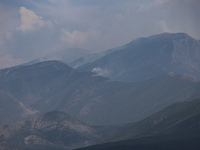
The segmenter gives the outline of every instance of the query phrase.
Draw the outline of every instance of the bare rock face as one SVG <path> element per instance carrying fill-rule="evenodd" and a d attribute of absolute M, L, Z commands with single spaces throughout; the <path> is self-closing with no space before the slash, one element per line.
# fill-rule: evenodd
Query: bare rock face
<path fill-rule="evenodd" d="M 43 115 L 27 120 L 8 125 L 4 125 L 0 127 L 0 138 L 3 144 L 2 145 L 3 149 L 12 149 L 16 148 L 23 149 L 35 148 L 44 149 L 50 148 L 57 149 L 55 148 L 65 149 L 63 148 L 69 149 L 88 145 L 93 143 L 102 138 L 100 134 L 93 128 L 84 124 L 73 117 L 65 113 L 57 111 L 53 111 Z"/>

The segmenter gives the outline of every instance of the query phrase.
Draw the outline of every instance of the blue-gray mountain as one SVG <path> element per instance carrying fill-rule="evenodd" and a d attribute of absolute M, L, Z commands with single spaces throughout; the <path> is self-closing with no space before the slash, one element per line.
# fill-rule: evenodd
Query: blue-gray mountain
<path fill-rule="evenodd" d="M 67 49 L 58 50 L 49 54 L 35 59 L 24 64 L 22 65 L 29 65 L 45 61 L 52 60 L 56 60 L 61 61 L 67 63 L 72 63 L 70 62 L 75 61 L 79 58 L 89 54 L 90 53 L 89 50 L 82 49 L 78 48 L 65 48 Z"/>
<path fill-rule="evenodd" d="M 176 138 L 187 137 L 200 137 L 200 124 L 199 126 L 200 118 L 200 99 L 195 99 L 195 100 L 183 102 L 179 102 L 171 105 L 155 114 L 148 117 L 134 124 L 123 130 L 119 133 L 113 136 L 107 141 L 118 141 L 138 138 L 159 135 L 168 135 L 172 134 L 174 135 L 170 137 Z"/>
<path fill-rule="evenodd" d="M 13 122 L 26 119 L 26 118 L 54 110 L 60 110 L 68 113 L 76 117 L 85 123 L 94 125 L 115 124 L 131 122 L 135 122 L 144 118 L 162 109 L 171 104 L 176 102 L 189 100 L 200 97 L 200 82 L 194 77 L 190 75 L 176 75 L 173 73 L 165 74 L 147 81 L 140 83 L 126 83 L 114 81 L 98 76 L 90 72 L 79 72 L 64 64 L 58 61 L 49 61 L 45 62 L 39 63 L 33 65 L 19 66 L 0 70 L 0 122 L 1 124 Z"/>
<path fill-rule="evenodd" d="M 196 40 L 183 33 L 173 34 L 164 33 L 166 34 L 157 35 L 146 38 L 141 38 L 121 47 L 109 50 L 96 55 L 90 55 L 87 60 L 80 59 L 74 63 L 75 65 L 84 64 L 77 69 L 90 72 L 84 72 L 78 71 L 59 61 L 49 61 L 18 66 L 0 70 L 0 124 L 4 124 L 0 129 L 0 149 L 27 149 L 31 148 L 42 149 L 69 149 L 78 146 L 90 144 L 123 128 L 114 126 L 94 127 L 88 126 L 68 115 L 59 111 L 66 112 L 76 117 L 87 124 L 94 125 L 107 125 L 141 121 L 111 137 L 110 141 L 118 141 L 111 144 L 111 149 L 120 149 L 121 147 L 129 149 L 139 149 L 143 148 L 158 149 L 167 148 L 172 149 L 177 147 L 191 149 L 188 145 L 199 144 L 199 116 L 200 80 L 199 82 L 200 58 L 199 41 Z M 152 116 L 149 116 L 176 102 L 189 101 L 198 97 L 196 101 L 175 104 Z M 27 120 L 11 124 L 9 123 L 19 121 L 20 120 Z M 117 140 L 127 140 L 122 143 Z M 34 116 L 36 117 L 28 120 L 26 119 Z M 85 61 L 91 62 L 84 65 Z M 135 81 L 133 82 L 121 82 L 123 81 Z M 114 81 L 110 79 L 119 80 L 121 81 Z M 53 110 L 60 110 L 48 113 Z M 38 117 L 37 116 L 41 114 L 47 113 Z M 101 76 L 107 76 L 107 78 Z"/>
<path fill-rule="evenodd" d="M 167 33 L 162 34 L 156 35 L 145 38 L 140 38 L 135 40 L 113 52 L 106 55 L 92 62 L 85 63 L 77 68 L 78 70 L 85 71 L 91 71 L 103 76 L 107 77 L 113 80 L 124 81 L 130 81 L 137 82 L 144 81 L 168 72 L 173 72 L 177 74 L 191 74 L 200 79 L 200 41 L 194 39 L 188 35 L 183 33 L 177 33 L 173 34 Z"/>
<path fill-rule="evenodd" d="M 104 51 L 97 53 L 99 52 L 95 53 L 92 53 L 79 58 L 77 60 L 73 61 L 70 63 L 68 63 L 71 67 L 76 68 L 77 68 L 82 65 L 89 63 L 91 63 L 109 54 L 110 54 L 115 51 L 119 50 L 123 50 L 126 46 L 127 45 L 124 45 L 116 48 L 114 48 Z"/>
<path fill-rule="evenodd" d="M 25 121 L 18 122 L 11 124 L 6 124 L 0 127 L 0 150 L 11 150 L 18 149 L 22 150 L 29 149 L 41 149 L 45 150 L 49 149 L 54 150 L 59 150 L 63 149 L 68 150 L 70 149 L 88 145 L 98 141 L 102 138 L 101 134 L 94 128 L 86 125 L 81 122 L 75 118 L 65 113 L 57 111 L 54 111 L 38 116 Z"/>
<path fill-rule="evenodd" d="M 82 150 L 122 150 L 120 149 L 127 150 L 142 150 L 146 149 L 151 150 L 178 150 L 176 149 L 185 150 L 191 149 L 196 150 L 200 150 L 200 145 L 199 141 L 200 139 L 200 124 L 199 126 L 200 118 L 200 99 L 196 99 L 189 102 L 180 102 L 172 105 L 147 118 L 132 125 L 124 130 L 113 136 L 109 139 L 110 143 L 106 143 L 79 149 Z"/>

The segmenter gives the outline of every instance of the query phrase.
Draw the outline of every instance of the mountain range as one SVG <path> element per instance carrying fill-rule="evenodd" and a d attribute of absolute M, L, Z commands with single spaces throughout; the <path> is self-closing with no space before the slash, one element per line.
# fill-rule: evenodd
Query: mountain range
<path fill-rule="evenodd" d="M 69 149 L 77 147 L 89 145 L 90 144 L 101 139 L 102 137 L 98 131 L 91 127 L 84 124 L 73 117 L 65 113 L 57 111 L 53 111 L 30 119 L 25 121 L 17 122 L 13 124 L 6 124 L 0 127 L 0 133 L 1 149 L 18 149 L 22 150 L 29 149 Z"/>
<path fill-rule="evenodd" d="M 65 48 L 67 49 L 58 50 L 49 54 L 35 59 L 26 63 L 22 64 L 23 65 L 29 65 L 45 61 L 52 60 L 56 60 L 61 61 L 67 63 L 71 64 L 70 63 L 75 61 L 81 57 L 82 57 L 86 56 L 90 54 L 90 51 L 88 50 L 83 49 L 79 48 Z"/>
<path fill-rule="evenodd" d="M 189 149 L 198 150 L 200 147 L 199 138 L 200 140 L 200 128 L 199 124 L 200 118 L 200 99 L 196 99 L 191 101 L 175 103 L 164 109 L 136 123 L 121 126 L 90 126 L 86 125 L 70 115 L 59 111 L 52 111 L 36 117 L 23 121 L 10 124 L 7 124 L 0 126 L 0 147 L 2 150 L 19 149 L 23 150 L 28 149 L 41 149 L 45 150 L 49 149 L 54 150 L 68 150 L 84 146 L 84 147 L 79 150 L 100 150 L 104 149 L 113 150 L 123 149 L 127 150 L 134 149 L 140 150 L 147 149 L 153 150 L 171 149 L 169 150 L 181 149 L 185 150 Z M 97 145 L 86 147 L 87 146 L 96 143 L 100 143 Z"/>
<path fill-rule="evenodd" d="M 95 60 L 91 62 L 86 63 L 78 67 L 77 69 L 83 71 L 92 71 L 98 74 L 109 78 L 113 80 L 138 82 L 147 80 L 165 73 L 169 72 L 173 72 L 177 74 L 191 74 L 200 79 L 200 41 L 194 39 L 188 35 L 184 33 L 162 33 L 164 34 L 155 35 L 148 37 L 143 38 L 139 38 L 125 45 L 119 49 L 109 54 Z"/>
<path fill-rule="evenodd" d="M 71 114 L 87 124 L 96 125 L 109 125 L 122 123 L 135 122 L 140 120 L 156 112 L 173 103 L 181 101 L 189 100 L 200 97 L 199 88 L 200 90 L 200 82 L 194 77 L 190 75 L 176 75 L 172 73 L 166 74 L 160 76 L 141 83 L 128 83 L 113 81 L 90 72 L 80 72 L 73 69 L 65 64 L 58 61 L 47 61 L 31 65 L 19 66 L 0 70 L 0 77 L 1 105 L 0 113 L 1 124 L 8 123 L 25 119 L 41 113 L 45 113 L 54 110 L 59 110 Z"/>
<path fill-rule="evenodd" d="M 200 148 L 200 142 L 199 144 L 200 136 L 200 127 L 199 123 L 200 119 L 200 99 L 196 99 L 189 102 L 181 102 L 173 104 L 168 107 L 149 117 L 134 124 L 114 135 L 105 143 L 84 148 L 80 148 L 80 150 L 105 150 L 103 149 L 110 150 L 121 150 L 119 149 L 129 150 L 133 149 L 140 150 L 148 149 L 149 150 L 175 150 L 177 149 L 186 150 L 190 149 L 197 150 Z"/>
<path fill-rule="evenodd" d="M 170 149 L 194 149 L 199 148 L 198 142 L 200 138 L 199 122 L 200 86 L 200 41 L 196 40 L 188 35 L 183 33 L 165 33 L 143 38 L 139 38 L 125 45 L 98 53 L 87 55 L 69 63 L 64 61 L 52 60 L 47 57 L 43 59 L 39 58 L 31 62 L 17 66 L 3 69 L 0 70 L 0 149 L 71 149 L 98 143 L 100 144 L 82 149 L 86 149 Z"/>

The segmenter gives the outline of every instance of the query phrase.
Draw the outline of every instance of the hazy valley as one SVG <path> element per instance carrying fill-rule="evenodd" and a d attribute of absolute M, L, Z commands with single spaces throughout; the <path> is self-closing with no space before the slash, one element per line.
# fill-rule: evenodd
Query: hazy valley
<path fill-rule="evenodd" d="M 125 45 L 112 49 L 98 53 L 88 54 L 84 51 L 84 56 L 70 62 L 63 57 L 62 59 L 53 60 L 49 57 L 37 59 L 30 62 L 13 67 L 2 69 L 0 71 L 0 149 L 71 149 L 83 147 L 93 144 L 100 144 L 93 147 L 87 147 L 82 149 L 122 149 L 139 149 L 148 148 L 162 149 L 189 148 L 185 145 L 194 145 L 194 149 L 198 149 L 200 146 L 197 141 L 200 139 L 200 116 L 199 112 L 200 84 L 200 41 L 196 40 L 188 35 L 183 33 L 170 34 L 169 32 L 149 37 L 137 39 Z"/>

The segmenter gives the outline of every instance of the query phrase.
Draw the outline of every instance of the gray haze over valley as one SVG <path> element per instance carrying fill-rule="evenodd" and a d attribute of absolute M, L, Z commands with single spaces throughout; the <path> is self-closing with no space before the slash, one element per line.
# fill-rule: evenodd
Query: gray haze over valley
<path fill-rule="evenodd" d="M 173 33 L 177 33 L 182 32 L 187 34 L 198 40 L 200 37 L 200 29 L 199 31 L 200 21 L 199 17 L 200 11 L 200 0 L 194 0 L 133 0 L 80 0 L 45 0 L 41 1 L 37 0 L 0 0 L 0 17 L 1 21 L 0 26 L 0 68 L 3 68 L 16 65 L 30 61 L 34 59 L 46 56 L 51 54 L 51 59 L 60 58 L 64 58 L 69 63 L 77 54 L 76 58 L 88 54 L 102 51 L 123 45 L 140 37 L 145 37 L 166 32 Z M 76 51 L 77 47 L 84 52 Z"/>
<path fill-rule="evenodd" d="M 141 1 L 123 0 L 46 0 L 42 1 L 36 0 L 0 0 L 0 137 L 0 150 L 32 150 L 36 149 L 43 150 L 70 150 L 74 149 L 81 150 L 146 150 L 186 150 L 190 149 L 195 150 L 200 150 L 200 38 L 199 21 L 200 5 L 200 0 L 147 0 Z"/>

